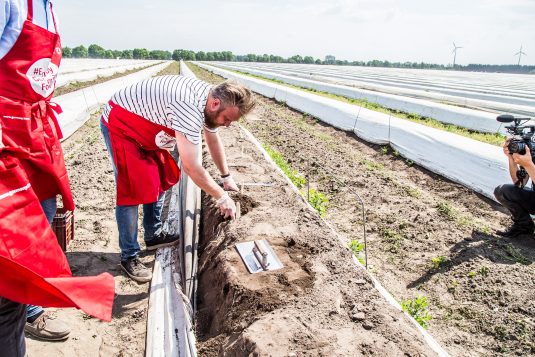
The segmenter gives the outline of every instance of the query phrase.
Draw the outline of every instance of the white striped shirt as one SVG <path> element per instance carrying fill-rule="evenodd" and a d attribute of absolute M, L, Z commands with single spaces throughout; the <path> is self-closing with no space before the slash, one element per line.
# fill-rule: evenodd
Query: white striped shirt
<path fill-rule="evenodd" d="M 204 111 L 211 85 L 195 78 L 173 75 L 153 77 L 142 81 L 119 90 L 111 97 L 111 101 L 121 107 L 150 121 L 184 134 L 190 142 L 196 145 L 201 142 L 201 133 L 203 126 L 212 133 L 218 129 L 210 129 L 204 126 L 205 120 Z M 102 115 L 103 119 L 107 121 L 111 108 L 107 103 Z"/>

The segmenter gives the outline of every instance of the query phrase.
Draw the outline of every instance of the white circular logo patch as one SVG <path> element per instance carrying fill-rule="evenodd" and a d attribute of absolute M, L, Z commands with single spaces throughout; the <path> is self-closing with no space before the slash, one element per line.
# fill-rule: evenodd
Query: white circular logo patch
<path fill-rule="evenodd" d="M 51 62 L 50 58 L 42 58 L 31 65 L 29 69 L 26 74 L 30 82 L 32 89 L 37 93 L 44 97 L 48 96 L 54 91 L 56 82 L 56 78 L 58 73 L 58 66 Z"/>
<path fill-rule="evenodd" d="M 175 137 L 168 134 L 164 131 L 162 129 L 155 137 L 155 144 L 159 147 L 163 149 L 171 150 L 175 147 L 176 141 Z"/>

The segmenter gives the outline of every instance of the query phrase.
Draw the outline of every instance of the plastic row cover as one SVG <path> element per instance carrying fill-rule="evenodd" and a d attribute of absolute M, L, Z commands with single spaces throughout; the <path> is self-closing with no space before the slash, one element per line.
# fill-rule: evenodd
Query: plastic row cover
<path fill-rule="evenodd" d="M 170 61 L 154 66 L 129 75 L 118 78 L 73 92 L 58 97 L 54 97 L 53 101 L 58 103 L 63 108 L 63 113 L 58 116 L 58 120 L 65 140 L 84 124 L 89 117 L 91 113 L 97 110 L 99 106 L 107 102 L 115 92 L 124 87 L 152 76 L 170 64 Z"/>
<path fill-rule="evenodd" d="M 507 88 L 512 85 L 507 85 L 499 91 L 495 88 L 485 88 L 480 91 L 469 88 L 453 90 L 447 89 L 448 85 L 443 83 L 434 83 L 433 86 L 400 84 L 398 80 L 391 80 L 385 79 L 386 75 L 377 77 L 373 80 L 363 78 L 359 73 L 352 73 L 335 66 L 325 66 L 301 67 L 307 65 L 289 65 L 269 66 L 265 64 L 240 63 L 234 65 L 244 69 L 255 68 L 261 70 L 266 70 L 280 74 L 286 74 L 293 77 L 300 77 L 308 79 L 314 79 L 321 82 L 330 82 L 334 81 L 338 84 L 365 88 L 374 91 L 417 98 L 422 98 L 439 102 L 449 102 L 464 106 L 478 107 L 503 113 L 513 113 L 531 116 L 535 115 L 534 102 L 530 90 L 511 91 Z M 373 71 L 381 71 L 378 67 Z M 465 73 L 466 77 L 471 73 Z M 502 93 L 509 93 L 509 96 Z"/>
<path fill-rule="evenodd" d="M 322 91 L 350 98 L 359 99 L 364 99 L 372 103 L 376 103 L 385 107 L 409 113 L 414 113 L 423 116 L 429 117 L 445 123 L 451 124 L 477 131 L 494 133 L 500 131 L 505 132 L 500 123 L 496 121 L 496 114 L 459 107 L 452 106 L 425 100 L 384 93 L 372 91 L 339 85 L 298 78 L 259 70 L 244 68 L 239 68 L 235 66 L 219 63 L 218 66 L 235 70 L 238 69 L 267 78 L 279 80 L 289 84 L 315 90 Z"/>
<path fill-rule="evenodd" d="M 108 67 L 85 69 L 65 73 L 59 72 L 56 83 L 56 87 L 60 87 L 73 82 L 79 82 L 95 80 L 99 77 L 107 77 L 130 70 L 144 68 L 164 62 L 162 61 L 127 61 L 115 60 L 116 62 Z"/>
<path fill-rule="evenodd" d="M 202 67 L 224 77 L 238 80 L 259 94 L 284 102 L 290 107 L 309 114 L 333 126 L 346 131 L 353 131 L 358 137 L 376 144 L 389 144 L 404 157 L 413 161 L 419 165 L 468 187 L 494 200 L 493 191 L 496 186 L 511 181 L 508 173 L 507 159 L 504 155 L 501 148 L 464 137 L 370 110 L 335 100 L 314 95 L 309 93 L 242 75 L 204 64 L 197 63 Z"/>
<path fill-rule="evenodd" d="M 193 73 L 185 64 L 181 59 L 180 64 L 180 74 L 183 76 L 196 78 L 196 77 Z"/>

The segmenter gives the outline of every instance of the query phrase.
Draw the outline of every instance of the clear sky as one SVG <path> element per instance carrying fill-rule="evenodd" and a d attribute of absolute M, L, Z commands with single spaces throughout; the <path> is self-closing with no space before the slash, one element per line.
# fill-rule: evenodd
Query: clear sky
<path fill-rule="evenodd" d="M 182 48 L 197 51 L 231 51 L 235 54 L 273 54 L 287 57 L 298 54 L 324 59 L 325 55 L 334 55 L 337 59 L 406 61 L 448 64 L 453 62 L 453 41 L 459 47 L 456 63 L 516 64 L 519 58 L 514 56 L 522 46 L 527 56 L 522 57 L 521 64 L 535 65 L 535 0 L 345 0 L 264 0 L 191 0 L 187 1 L 171 0 L 56 0 L 54 5 L 60 19 L 63 45 L 71 47 L 96 43 L 108 49 L 125 49 L 140 48 L 170 50 Z"/>

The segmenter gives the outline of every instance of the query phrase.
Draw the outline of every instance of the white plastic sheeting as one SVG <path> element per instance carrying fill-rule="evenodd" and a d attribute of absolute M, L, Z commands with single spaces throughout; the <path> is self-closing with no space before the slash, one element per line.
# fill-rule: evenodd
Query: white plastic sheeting
<path fill-rule="evenodd" d="M 150 77 L 157 73 L 170 64 L 172 62 L 168 61 L 158 65 L 150 67 L 128 75 L 66 94 L 61 96 L 55 97 L 52 100 L 60 105 L 64 112 L 58 116 L 58 120 L 63 133 L 63 141 L 71 135 L 89 119 L 91 113 L 97 110 L 100 106 L 108 101 L 115 92 L 124 87 Z"/>
<path fill-rule="evenodd" d="M 354 99 L 364 99 L 371 103 L 375 103 L 385 107 L 409 113 L 417 114 L 435 119 L 439 121 L 477 131 L 494 133 L 499 132 L 505 133 L 502 123 L 496 121 L 496 114 L 492 113 L 439 103 L 431 101 L 368 90 L 293 77 L 276 73 L 249 68 L 223 62 L 219 62 L 217 65 L 224 68 L 243 71 L 270 79 L 278 80 L 288 84 L 330 93 Z"/>
<path fill-rule="evenodd" d="M 236 79 L 250 87 L 254 91 L 265 96 L 285 103 L 290 107 L 309 114 L 333 126 L 346 131 L 352 131 L 362 139 L 377 144 L 389 144 L 406 158 L 432 171 L 464 185 L 492 199 L 494 188 L 501 184 L 511 182 L 507 167 L 507 159 L 504 155 L 501 148 L 480 142 L 451 133 L 442 131 L 395 117 L 331 99 L 314 95 L 306 92 L 228 71 L 201 63 L 197 63 L 202 67 L 224 77 Z"/>
<path fill-rule="evenodd" d="M 187 77 L 191 77 L 196 78 L 196 77 L 192 71 L 185 65 L 185 64 L 181 59 L 180 64 L 180 74 Z"/>
<path fill-rule="evenodd" d="M 192 321 L 195 308 L 197 277 L 197 247 L 199 236 L 201 201 L 201 191 L 182 169 L 182 164 L 179 159 L 179 166 L 182 172 L 179 183 L 170 190 L 178 192 L 178 202 L 171 201 L 172 206 L 178 206 L 179 213 L 180 248 L 166 248 L 158 250 L 152 279 L 147 328 L 147 342 L 146 357 L 161 357 L 196 356 L 195 341 L 195 336 L 192 330 Z M 180 74 L 195 77 L 181 60 L 180 65 Z M 198 162 L 202 161 L 201 150 L 197 158 Z"/>
<path fill-rule="evenodd" d="M 61 64 L 56 82 L 56 87 L 60 87 L 73 82 L 91 81 L 100 77 L 107 77 L 119 73 L 134 69 L 139 69 L 164 62 L 160 60 L 134 60 L 112 59 L 63 59 Z"/>
<path fill-rule="evenodd" d="M 189 299 L 181 292 L 180 261 L 177 250 L 170 247 L 157 249 L 154 265 L 147 322 L 146 357 L 167 357 L 180 356 L 189 357 L 196 356 L 195 339 L 193 328 L 193 313 L 189 307 Z"/>
<path fill-rule="evenodd" d="M 269 71 L 294 77 L 298 77 L 362 88 L 374 91 L 430 100 L 438 102 L 447 102 L 462 106 L 467 106 L 506 113 L 512 113 L 531 116 L 535 116 L 535 76 L 518 74 L 487 73 L 429 70 L 344 66 L 292 64 L 257 63 L 233 63 L 243 69 L 255 69 Z"/>

